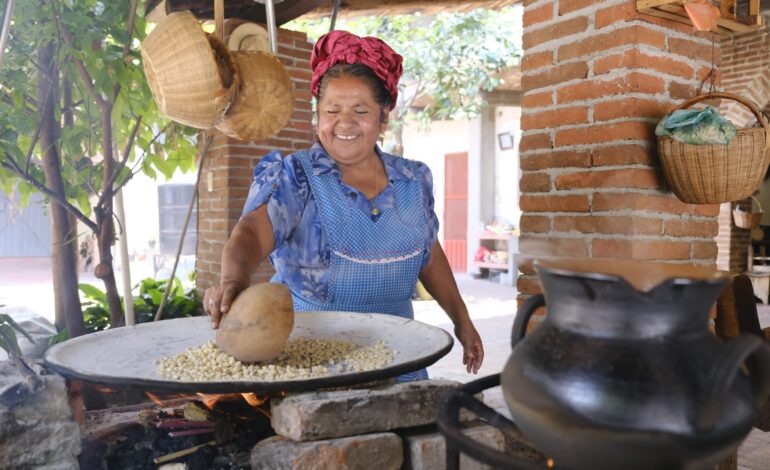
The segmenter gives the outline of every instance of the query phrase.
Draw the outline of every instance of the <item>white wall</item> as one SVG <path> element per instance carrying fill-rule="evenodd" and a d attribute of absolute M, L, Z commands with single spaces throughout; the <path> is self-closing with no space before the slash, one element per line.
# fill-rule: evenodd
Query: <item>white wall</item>
<path fill-rule="evenodd" d="M 521 113 L 521 108 L 517 106 L 502 106 L 496 108 L 495 131 L 496 135 L 507 132 L 511 133 L 514 138 L 514 148 L 506 150 L 501 150 L 499 145 L 496 146 L 496 185 L 495 216 L 505 220 L 517 227 L 521 213 L 519 206 L 519 153 L 518 148 L 521 137 L 520 125 Z"/>
<path fill-rule="evenodd" d="M 440 222 L 439 239 L 443 241 L 444 185 L 444 176 L 445 172 L 444 155 L 451 153 L 465 152 L 469 150 L 469 134 L 467 121 L 435 121 L 427 132 L 422 132 L 413 127 L 406 127 L 403 134 L 404 156 L 409 159 L 421 161 L 427 164 L 432 171 L 434 183 L 434 195 L 436 203 L 435 210 Z"/>

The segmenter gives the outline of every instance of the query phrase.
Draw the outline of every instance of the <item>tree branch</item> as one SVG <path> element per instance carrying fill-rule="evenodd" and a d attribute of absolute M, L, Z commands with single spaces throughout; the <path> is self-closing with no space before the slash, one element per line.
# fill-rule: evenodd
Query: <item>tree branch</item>
<path fill-rule="evenodd" d="M 78 58 L 70 54 L 74 61 L 77 69 L 92 98 L 99 104 L 101 108 L 108 104 L 104 98 L 99 94 L 95 87 L 92 79 L 84 63 Z M 71 35 L 67 29 L 59 22 L 55 7 L 53 0 L 48 0 L 50 7 L 54 14 L 52 15 L 60 35 L 69 48 L 74 50 L 76 49 Z"/>
<path fill-rule="evenodd" d="M 29 174 L 25 174 L 23 170 L 18 165 L 7 153 L 4 158 L 0 163 L 3 166 L 7 168 L 32 185 L 42 193 L 58 203 L 68 211 L 74 215 L 90 229 L 96 232 L 98 226 L 77 208 L 71 204 L 64 198 L 52 191 Z"/>
<path fill-rule="evenodd" d="M 133 35 L 136 16 L 136 12 L 138 5 L 138 0 L 131 0 L 129 7 L 129 14 L 127 22 L 127 28 L 128 38 L 123 47 L 122 54 L 122 58 L 125 59 L 129 53 L 132 41 Z M 115 83 L 113 97 L 117 97 L 121 88 L 120 82 Z M 125 60 L 121 61 L 125 65 Z"/>
<path fill-rule="evenodd" d="M 117 179 L 120 175 L 127 162 L 132 150 L 134 141 L 139 129 L 143 116 L 138 116 L 135 122 L 130 135 L 126 143 L 121 160 L 109 180 L 105 188 L 113 186 Z M 100 207 L 103 203 L 107 193 L 105 190 L 100 197 L 96 205 Z M 122 185 L 118 187 L 114 187 L 112 193 L 117 192 Z"/>
<path fill-rule="evenodd" d="M 48 114 L 49 105 L 53 89 L 53 82 L 49 81 L 50 85 L 47 92 L 43 109 L 43 114 L 39 120 L 29 148 L 25 157 L 25 163 L 24 174 L 29 175 L 29 168 L 34 150 L 36 146 L 44 123 Z"/>

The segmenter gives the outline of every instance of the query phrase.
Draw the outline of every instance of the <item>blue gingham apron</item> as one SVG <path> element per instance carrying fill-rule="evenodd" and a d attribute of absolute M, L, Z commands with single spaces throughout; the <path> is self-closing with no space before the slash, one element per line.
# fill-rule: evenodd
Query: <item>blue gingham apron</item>
<path fill-rule="evenodd" d="M 292 292 L 295 311 L 346 311 L 370 313 L 385 313 L 413 319 L 413 311 L 411 298 L 422 263 L 424 249 L 425 217 L 421 184 L 418 180 L 398 179 L 392 182 L 395 199 L 394 208 L 383 209 L 377 216 L 357 205 L 340 183 L 338 176 L 334 174 L 314 175 L 309 154 L 303 153 L 299 158 L 315 198 L 322 226 L 330 247 L 330 279 L 327 300 L 323 302 L 304 298 Z M 428 379 L 426 368 L 396 377 L 397 382 Z"/>

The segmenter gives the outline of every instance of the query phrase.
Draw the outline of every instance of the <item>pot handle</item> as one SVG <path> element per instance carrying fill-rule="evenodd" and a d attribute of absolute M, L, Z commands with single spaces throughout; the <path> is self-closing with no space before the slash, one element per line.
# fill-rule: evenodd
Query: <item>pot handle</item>
<path fill-rule="evenodd" d="M 752 334 L 743 334 L 725 343 L 727 351 L 713 366 L 707 382 L 712 385 L 707 389 L 704 404 L 698 417 L 696 425 L 701 432 L 710 429 L 721 415 L 727 396 L 738 373 L 742 370 L 741 366 L 745 363 L 750 375 L 756 409 L 760 408 L 770 392 L 770 346 L 762 339 Z"/>
<path fill-rule="evenodd" d="M 512 330 L 511 345 L 512 349 L 525 336 L 528 324 L 531 317 L 538 308 L 545 306 L 545 299 L 543 294 L 536 294 L 527 299 L 520 309 L 518 311 L 516 315 Z"/>

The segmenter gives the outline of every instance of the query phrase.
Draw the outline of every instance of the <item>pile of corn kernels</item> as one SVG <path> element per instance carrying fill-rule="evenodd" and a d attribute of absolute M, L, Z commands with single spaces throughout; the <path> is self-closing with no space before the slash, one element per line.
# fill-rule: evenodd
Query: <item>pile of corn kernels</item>
<path fill-rule="evenodd" d="M 283 355 L 268 363 L 244 363 L 218 349 L 213 340 L 197 348 L 190 348 L 173 357 L 165 357 L 158 361 L 158 371 L 161 376 L 172 379 L 188 381 L 229 381 L 233 380 L 256 381 L 278 381 L 315 378 L 327 376 L 334 372 L 338 373 L 352 371 L 358 372 L 378 369 L 390 363 L 396 351 L 389 349 L 383 340 L 375 345 L 364 347 L 348 341 L 297 338 L 287 341 Z"/>

